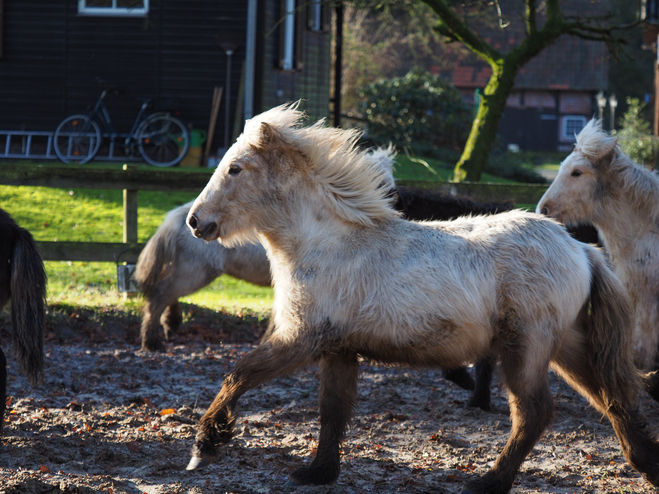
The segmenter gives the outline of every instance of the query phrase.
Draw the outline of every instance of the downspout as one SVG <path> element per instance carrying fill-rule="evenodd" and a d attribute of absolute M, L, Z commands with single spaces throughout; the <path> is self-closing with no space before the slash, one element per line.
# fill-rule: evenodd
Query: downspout
<path fill-rule="evenodd" d="M 245 120 L 252 118 L 254 111 L 254 93 L 256 44 L 257 26 L 257 0 L 248 0 L 246 39 L 244 98 L 244 111 L 243 115 Z"/>
<path fill-rule="evenodd" d="M 335 65 L 334 96 L 334 110 L 333 123 L 335 127 L 341 127 L 341 89 L 343 49 L 343 33 L 344 11 L 342 1 L 338 1 L 335 7 L 336 19 L 335 57 Z"/>

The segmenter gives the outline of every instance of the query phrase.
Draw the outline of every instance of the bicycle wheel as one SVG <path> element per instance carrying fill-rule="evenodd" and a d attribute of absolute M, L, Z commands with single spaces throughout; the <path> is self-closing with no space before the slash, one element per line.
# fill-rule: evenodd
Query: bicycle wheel
<path fill-rule="evenodd" d="M 85 115 L 77 114 L 66 118 L 59 124 L 54 134 L 53 142 L 55 151 L 60 160 L 66 163 L 73 163 L 82 164 L 88 162 L 95 156 L 99 149 L 101 142 L 101 133 L 99 124 Z"/>
<path fill-rule="evenodd" d="M 142 123 L 137 131 L 137 139 L 139 151 L 146 161 L 154 166 L 165 167 L 173 166 L 181 161 L 189 149 L 189 133 L 186 127 L 177 119 L 167 114 L 160 114 L 150 117 Z"/>

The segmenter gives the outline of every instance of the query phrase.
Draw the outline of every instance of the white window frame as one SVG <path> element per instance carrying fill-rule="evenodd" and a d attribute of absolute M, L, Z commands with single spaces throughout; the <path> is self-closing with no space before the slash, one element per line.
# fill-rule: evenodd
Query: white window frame
<path fill-rule="evenodd" d="M 284 42 L 282 66 L 282 70 L 293 70 L 295 61 L 295 35 L 296 27 L 295 20 L 296 10 L 295 0 L 285 0 L 286 4 L 286 17 L 284 21 Z"/>
<path fill-rule="evenodd" d="M 130 8 L 117 6 L 117 0 L 112 0 L 112 6 L 108 7 L 91 7 L 87 6 L 87 0 L 78 0 L 78 14 L 86 16 L 96 16 L 119 17 L 144 17 L 149 11 L 149 0 L 142 0 L 143 4 L 143 7 Z"/>
<path fill-rule="evenodd" d="M 586 126 L 587 122 L 587 118 L 582 115 L 565 115 L 562 117 L 561 128 L 561 135 L 560 137 L 562 141 L 576 141 L 576 135 Z M 582 123 L 581 129 L 577 132 L 568 133 L 568 123 L 571 121 L 575 121 L 577 120 Z"/>

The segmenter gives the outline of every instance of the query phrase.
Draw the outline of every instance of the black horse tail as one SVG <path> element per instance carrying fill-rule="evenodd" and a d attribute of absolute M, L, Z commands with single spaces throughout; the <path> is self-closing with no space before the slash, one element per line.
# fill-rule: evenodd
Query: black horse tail
<path fill-rule="evenodd" d="M 11 264 L 11 319 L 13 328 L 12 339 L 14 351 L 21 370 L 35 386 L 39 383 L 43 375 L 43 344 L 46 310 L 46 290 L 47 280 L 42 257 L 31 234 L 25 229 L 18 227 L 16 231 L 15 242 Z"/>

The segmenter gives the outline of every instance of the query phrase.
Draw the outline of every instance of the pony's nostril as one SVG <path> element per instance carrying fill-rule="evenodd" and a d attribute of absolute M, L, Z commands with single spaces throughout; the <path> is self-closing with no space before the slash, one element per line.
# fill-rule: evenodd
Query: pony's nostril
<path fill-rule="evenodd" d="M 193 213 L 188 219 L 188 224 L 192 229 L 196 229 L 198 224 L 198 221 L 195 215 Z"/>
<path fill-rule="evenodd" d="M 549 211 L 547 207 L 543 207 L 541 210 L 541 214 L 548 216 L 549 215 Z"/>

